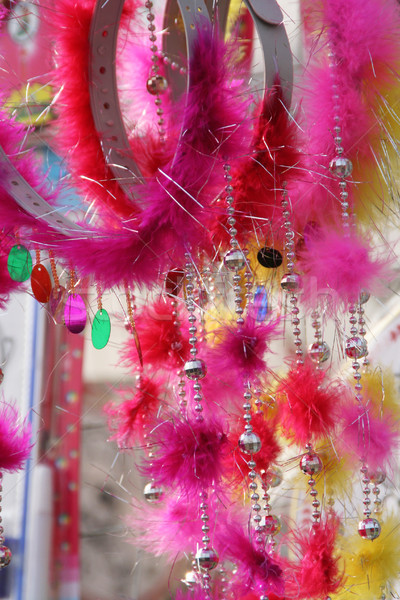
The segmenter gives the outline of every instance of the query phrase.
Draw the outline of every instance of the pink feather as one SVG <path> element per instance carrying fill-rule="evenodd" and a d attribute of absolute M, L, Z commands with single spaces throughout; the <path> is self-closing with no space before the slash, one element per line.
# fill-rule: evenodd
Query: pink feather
<path fill-rule="evenodd" d="M 241 593 L 251 590 L 257 591 L 262 594 L 273 594 L 281 598 L 284 596 L 285 585 L 283 572 L 277 561 L 277 558 L 269 556 L 266 552 L 260 550 L 244 531 L 242 527 L 236 522 L 232 522 L 226 527 L 220 531 L 219 542 L 221 549 L 221 555 L 225 560 L 229 560 L 233 562 L 237 565 L 237 579 L 238 591 Z"/>
<path fill-rule="evenodd" d="M 12 280 L 9 274 L 7 266 L 8 253 L 12 246 L 8 239 L 0 234 L 0 310 L 4 309 L 9 299 L 9 295 L 13 292 L 22 290 L 25 286 L 19 282 Z"/>
<path fill-rule="evenodd" d="M 133 531 L 132 543 L 156 555 L 164 554 L 171 560 L 175 560 L 179 554 L 193 552 L 202 536 L 201 527 L 202 523 L 200 519 L 198 498 L 170 497 L 168 492 L 166 503 L 158 507 L 142 503 L 138 507 L 134 507 L 134 513 L 128 518 L 128 524 Z"/>
<path fill-rule="evenodd" d="M 146 476 L 165 486 L 181 490 L 184 494 L 189 496 L 213 486 L 220 490 L 223 473 L 224 458 L 229 450 L 228 440 L 223 423 L 211 417 L 202 421 L 179 419 L 178 418 L 161 421 L 154 428 L 151 440 L 156 446 L 155 456 L 151 460 L 145 461 L 140 470 Z"/>
<path fill-rule="evenodd" d="M 389 412 L 383 416 L 374 415 L 373 407 L 361 406 L 354 404 L 348 404 L 342 408 L 341 416 L 342 418 L 340 434 L 338 438 L 338 444 L 342 452 L 351 455 L 354 460 L 364 458 L 371 470 L 393 468 L 394 464 L 394 454 L 399 445 L 399 434 L 397 426 L 393 417 Z"/>
<path fill-rule="evenodd" d="M 330 383 L 326 381 L 326 373 L 322 371 L 317 371 L 311 361 L 306 361 L 304 365 L 293 365 L 288 374 L 280 383 L 277 391 L 278 411 L 278 417 L 284 433 L 287 437 L 295 440 L 297 444 L 303 445 L 312 439 L 316 441 L 332 434 L 339 414 L 339 408 L 343 392 L 339 384 L 335 382 Z"/>
<path fill-rule="evenodd" d="M 341 305 L 356 301 L 363 287 L 373 294 L 378 294 L 382 288 L 382 280 L 387 280 L 390 276 L 387 258 L 374 257 L 369 239 L 353 235 L 348 237 L 332 229 L 320 229 L 317 234 L 309 237 L 300 254 L 301 266 L 304 271 L 303 281 L 304 285 L 303 301 L 309 306 L 314 306 L 320 297 L 326 298 L 328 307 L 334 310 L 338 309 Z"/>
<path fill-rule="evenodd" d="M 172 314 L 174 309 L 169 301 L 161 298 L 153 303 L 145 306 L 136 319 L 136 327 L 140 342 L 144 363 L 157 369 L 168 366 L 174 368 L 182 367 L 189 354 L 188 334 L 185 326 L 177 328 L 174 324 L 176 317 Z M 135 370 L 138 366 L 138 359 L 135 341 L 131 337 L 123 346 L 121 353 L 122 360 L 130 369 Z"/>
<path fill-rule="evenodd" d="M 31 428 L 29 423 L 25 422 L 21 422 L 17 411 L 14 406 L 3 401 L 0 404 L 0 472 L 5 471 L 14 472 L 19 470 L 23 467 L 23 463 L 28 459 L 31 449 Z"/>
<path fill-rule="evenodd" d="M 293 532 L 294 540 L 301 554 L 299 565 L 292 565 L 293 571 L 292 575 L 295 579 L 295 588 L 292 595 L 296 598 L 321 599 L 337 592 L 343 583 L 344 574 L 339 565 L 339 558 L 336 553 L 335 547 L 340 523 L 338 517 L 329 517 L 320 523 L 319 527 L 311 530 L 309 528 L 301 532 Z"/>
<path fill-rule="evenodd" d="M 256 322 L 250 311 L 242 327 L 230 326 L 218 329 L 214 333 L 218 342 L 207 354 L 206 362 L 209 367 L 210 372 L 222 372 L 229 375 L 231 380 L 240 381 L 254 378 L 259 374 L 267 370 L 266 353 L 272 340 L 277 339 L 281 332 L 278 319 L 272 320 L 265 324 Z"/>
<path fill-rule="evenodd" d="M 124 399 L 121 403 L 117 404 L 110 402 L 104 406 L 104 410 L 108 418 L 108 425 L 112 435 L 110 439 L 115 440 L 120 448 L 128 448 L 134 446 L 138 441 L 143 442 L 144 437 L 148 432 L 148 428 L 153 424 L 156 417 L 157 410 L 160 404 L 160 397 L 162 392 L 161 387 L 157 381 L 143 376 L 140 380 L 136 389 L 123 393 Z"/>

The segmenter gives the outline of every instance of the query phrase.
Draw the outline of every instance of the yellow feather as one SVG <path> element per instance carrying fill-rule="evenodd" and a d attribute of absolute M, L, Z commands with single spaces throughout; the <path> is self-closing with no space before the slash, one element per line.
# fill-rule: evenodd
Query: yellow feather
<path fill-rule="evenodd" d="M 380 536 L 373 541 L 363 539 L 356 533 L 350 536 L 344 535 L 339 539 L 339 544 L 345 564 L 346 581 L 343 590 L 334 596 L 331 600 L 356 600 L 358 596 L 364 600 L 376 600 L 381 596 L 382 588 L 392 584 L 397 580 L 400 567 L 400 523 L 398 517 L 391 515 L 381 524 L 382 528 Z"/>

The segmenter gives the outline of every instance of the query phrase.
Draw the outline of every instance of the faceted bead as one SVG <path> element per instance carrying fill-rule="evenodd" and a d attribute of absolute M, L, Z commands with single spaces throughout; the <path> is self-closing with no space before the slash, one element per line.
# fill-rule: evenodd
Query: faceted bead
<path fill-rule="evenodd" d="M 295 273 L 286 273 L 281 280 L 281 289 L 288 293 L 293 293 L 299 291 L 301 287 L 301 279 L 299 274 Z"/>
<path fill-rule="evenodd" d="M 59 286 L 55 287 L 51 290 L 49 301 L 49 309 L 52 316 L 55 322 L 59 324 L 64 324 L 64 315 L 63 313 L 67 295 L 64 286 Z"/>
<path fill-rule="evenodd" d="M 145 498 L 147 502 L 152 503 L 156 503 L 160 502 L 163 498 L 164 493 L 162 487 L 153 482 L 150 482 L 145 485 L 143 493 Z"/>
<path fill-rule="evenodd" d="M 257 286 L 256 291 L 254 295 L 254 299 L 253 304 L 256 311 L 256 322 L 263 322 L 267 316 L 268 310 L 268 296 L 267 291 L 264 286 Z"/>
<path fill-rule="evenodd" d="M 111 323 L 110 318 L 106 310 L 103 308 L 97 311 L 92 324 L 91 337 L 93 346 L 97 349 L 101 349 L 105 347 L 109 341 L 111 330 Z"/>
<path fill-rule="evenodd" d="M 308 352 L 310 357 L 313 362 L 318 364 L 325 362 L 329 359 L 330 355 L 330 350 L 328 344 L 324 341 L 319 341 L 312 343 L 309 347 Z"/>
<path fill-rule="evenodd" d="M 358 527 L 358 532 L 361 537 L 365 539 L 373 540 L 379 537 L 381 531 L 381 527 L 379 522 L 374 518 L 367 518 L 360 521 Z"/>
<path fill-rule="evenodd" d="M 46 303 L 49 301 L 52 287 L 50 276 L 46 268 L 41 264 L 37 264 L 32 268 L 31 279 L 31 284 L 32 292 L 37 301 L 41 303 Z"/>
<path fill-rule="evenodd" d="M 159 75 L 155 75 L 147 80 L 147 90 L 151 95 L 164 94 L 168 87 L 168 82 L 163 76 Z"/>
<path fill-rule="evenodd" d="M 373 472 L 368 471 L 368 473 L 370 480 L 374 485 L 378 485 L 382 484 L 385 480 L 386 478 L 386 474 L 381 468 L 377 467 Z"/>
<path fill-rule="evenodd" d="M 358 336 L 354 336 L 346 339 L 345 352 L 348 357 L 354 359 L 358 359 L 366 356 L 368 352 L 367 341 L 363 338 Z"/>
<path fill-rule="evenodd" d="M 275 467 L 273 468 L 272 468 L 267 471 L 262 472 L 262 480 L 264 484 L 269 486 L 273 488 L 278 487 L 281 483 L 283 479 L 282 472 L 279 468 Z"/>
<path fill-rule="evenodd" d="M 10 564 L 12 556 L 12 554 L 10 550 L 7 546 L 1 544 L 0 549 L 0 568 L 2 568 L 6 567 Z"/>
<path fill-rule="evenodd" d="M 82 332 L 85 327 L 87 318 L 86 307 L 81 295 L 72 293 L 68 297 L 65 304 L 64 311 L 64 318 L 65 324 L 68 330 L 72 333 L 76 334 Z"/>
<path fill-rule="evenodd" d="M 10 250 L 7 261 L 7 266 L 9 274 L 12 280 L 20 282 L 24 282 L 30 277 L 32 269 L 32 259 L 28 249 L 21 245 L 15 245 Z"/>
<path fill-rule="evenodd" d="M 240 270 L 244 268 L 246 264 L 246 259 L 245 255 L 242 250 L 238 249 L 234 249 L 227 252 L 224 258 L 224 263 L 227 269 L 233 271 Z"/>
<path fill-rule="evenodd" d="M 184 370 L 187 377 L 192 380 L 205 378 L 207 371 L 206 365 L 203 360 L 199 359 L 194 359 L 186 362 L 184 366 Z"/>
<path fill-rule="evenodd" d="M 273 536 L 280 532 L 281 526 L 281 522 L 279 518 L 275 515 L 266 515 L 265 518 L 264 530 L 266 535 L 270 535 Z"/>
<path fill-rule="evenodd" d="M 247 454 L 254 454 L 260 451 L 261 447 L 261 442 L 259 436 L 253 432 L 245 432 L 240 436 L 239 441 L 239 447 L 241 451 Z"/>
<path fill-rule="evenodd" d="M 208 570 L 212 570 L 218 565 L 219 559 L 218 555 L 213 548 L 200 548 L 195 555 L 195 559 L 200 568 Z"/>
<path fill-rule="evenodd" d="M 300 464 L 300 469 L 306 474 L 312 476 L 321 472 L 323 464 L 321 459 L 318 454 L 314 453 L 307 453 L 301 457 Z"/>
<path fill-rule="evenodd" d="M 259 250 L 257 255 L 257 259 L 261 266 L 268 268 L 276 268 L 281 265 L 283 260 L 282 255 L 279 251 L 273 248 L 268 247 L 264 247 Z"/>
<path fill-rule="evenodd" d="M 359 299 L 360 304 L 364 304 L 367 303 L 370 298 L 370 292 L 367 290 L 363 288 L 360 292 Z"/>
<path fill-rule="evenodd" d="M 351 161 L 349 159 L 342 157 L 335 157 L 330 163 L 329 167 L 331 172 L 335 175 L 340 178 L 345 178 L 351 175 L 353 168 Z"/>
<path fill-rule="evenodd" d="M 174 269 L 169 271 L 166 278 L 165 283 L 165 288 L 168 295 L 173 296 L 178 296 L 180 290 L 182 286 L 184 278 L 184 271 L 178 269 Z"/>

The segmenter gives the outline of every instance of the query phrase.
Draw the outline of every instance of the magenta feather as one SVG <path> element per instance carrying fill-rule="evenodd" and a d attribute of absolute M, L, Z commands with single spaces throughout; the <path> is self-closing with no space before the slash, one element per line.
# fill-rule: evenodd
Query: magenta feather
<path fill-rule="evenodd" d="M 234 380 L 252 379 L 262 372 L 267 371 L 267 360 L 265 355 L 272 341 L 280 336 L 281 332 L 279 319 L 272 320 L 267 323 L 258 323 L 253 317 L 250 311 L 241 327 L 233 326 L 226 326 L 213 332 L 218 343 L 208 351 L 206 361 L 210 372 L 223 372 Z"/>
<path fill-rule="evenodd" d="M 25 286 L 19 282 L 12 280 L 9 274 L 7 266 L 8 253 L 12 246 L 7 238 L 0 235 L 0 310 L 4 309 L 9 299 L 9 295 L 13 292 L 23 290 Z"/>
<path fill-rule="evenodd" d="M 229 560 L 233 562 L 237 565 L 237 581 L 238 589 L 243 592 L 251 590 L 256 591 L 262 594 L 272 594 L 283 598 L 285 589 L 284 574 L 282 569 L 279 565 L 276 556 L 272 557 L 267 553 L 258 549 L 249 536 L 237 522 L 233 522 L 219 532 L 219 543 L 221 550 L 221 557 Z"/>
<path fill-rule="evenodd" d="M 373 407 L 361 406 L 354 404 L 348 404 L 342 408 L 341 416 L 342 418 L 341 431 L 337 441 L 342 452 L 350 454 L 354 460 L 364 458 L 371 470 L 393 468 L 394 464 L 394 454 L 399 445 L 399 433 L 394 417 L 388 412 L 382 416 L 375 415 Z"/>
<path fill-rule="evenodd" d="M 390 271 L 387 257 L 374 257 L 369 239 L 353 235 L 346 237 L 342 234 L 332 229 L 320 229 L 317 234 L 308 238 L 300 254 L 301 262 L 301 267 L 304 271 L 304 288 L 303 301 L 309 306 L 314 306 L 320 296 L 326 298 L 329 309 L 337 310 L 341 306 L 357 300 L 363 287 L 373 294 L 378 294 L 382 288 L 382 281 L 390 278 Z"/>
<path fill-rule="evenodd" d="M 164 554 L 171 560 L 175 560 L 179 554 L 193 552 L 202 536 L 201 527 L 202 523 L 200 519 L 198 498 L 180 498 L 170 497 L 168 492 L 166 504 L 159 507 L 142 503 L 138 507 L 134 507 L 134 513 L 128 518 L 128 524 L 134 535 L 132 543 L 156 555 Z"/>
<path fill-rule="evenodd" d="M 153 458 L 144 462 L 140 469 L 142 474 L 165 486 L 180 490 L 185 494 L 189 496 L 197 493 L 212 486 L 220 489 L 224 463 L 224 458 L 229 450 L 228 440 L 223 423 L 212 416 L 202 421 L 180 419 L 176 418 L 159 422 L 155 427 L 149 440 L 155 444 L 156 448 Z"/>
<path fill-rule="evenodd" d="M 0 471 L 7 471 L 12 472 L 20 470 L 29 456 L 31 449 L 31 427 L 29 423 L 20 420 L 17 409 L 12 405 L 2 401 L 0 404 Z"/>

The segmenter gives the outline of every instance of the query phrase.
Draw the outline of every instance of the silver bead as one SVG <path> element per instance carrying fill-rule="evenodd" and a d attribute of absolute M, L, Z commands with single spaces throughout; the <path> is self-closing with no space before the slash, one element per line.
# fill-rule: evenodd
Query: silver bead
<path fill-rule="evenodd" d="M 219 559 L 218 555 L 213 548 L 202 548 L 197 551 L 195 557 L 196 563 L 203 569 L 210 570 L 214 569 L 218 565 Z"/>
<path fill-rule="evenodd" d="M 266 515 L 265 517 L 264 526 L 264 530 L 266 535 L 269 535 L 274 536 L 279 533 L 279 532 L 281 528 L 281 522 L 278 516 L 274 515 Z"/>
<path fill-rule="evenodd" d="M 321 472 L 322 468 L 322 461 L 318 454 L 314 453 L 307 453 L 301 457 L 300 464 L 301 469 L 304 473 L 312 476 Z"/>
<path fill-rule="evenodd" d="M 150 482 L 145 485 L 143 493 L 145 498 L 147 502 L 151 503 L 155 503 L 160 502 L 163 498 L 164 493 L 162 487 L 153 482 Z"/>
<path fill-rule="evenodd" d="M 363 288 L 362 290 L 361 288 L 359 299 L 360 304 L 364 304 L 367 303 L 370 298 L 370 293 L 367 289 Z"/>
<path fill-rule="evenodd" d="M 329 359 L 330 355 L 330 350 L 328 344 L 324 341 L 313 342 L 309 347 L 308 352 L 311 359 L 314 363 L 321 363 L 325 362 Z"/>
<path fill-rule="evenodd" d="M 358 527 L 358 532 L 361 537 L 365 539 L 373 540 L 379 537 L 381 531 L 381 527 L 379 522 L 374 518 L 367 518 L 360 521 Z"/>
<path fill-rule="evenodd" d="M 330 163 L 329 167 L 331 172 L 338 177 L 343 178 L 348 177 L 352 172 L 353 167 L 351 162 L 349 159 L 339 156 L 333 159 Z"/>
<path fill-rule="evenodd" d="M 347 357 L 354 359 L 358 359 L 363 357 L 367 355 L 368 351 L 367 343 L 365 339 L 361 337 L 357 336 L 353 336 L 346 340 L 345 351 Z"/>
<path fill-rule="evenodd" d="M 244 254 L 240 249 L 234 249 L 227 252 L 224 258 L 224 263 L 227 269 L 231 271 L 241 270 L 245 267 L 246 263 L 246 258 Z"/>
<path fill-rule="evenodd" d="M 259 436 L 253 432 L 245 432 L 240 436 L 239 441 L 239 447 L 241 451 L 247 454 L 254 454 L 260 451 L 261 447 L 261 442 Z"/>
<path fill-rule="evenodd" d="M 0 549 L 0 569 L 6 567 L 10 564 L 12 556 L 11 550 L 6 546 L 1 544 Z"/>
<path fill-rule="evenodd" d="M 167 80 L 163 76 L 159 75 L 155 75 L 148 79 L 146 84 L 147 90 L 151 95 L 156 95 L 164 93 L 167 90 L 168 84 Z"/>
<path fill-rule="evenodd" d="M 186 573 L 184 577 L 181 581 L 191 589 L 192 587 L 198 583 L 198 577 L 196 572 L 194 571 L 190 571 Z"/>
<path fill-rule="evenodd" d="M 187 361 L 184 366 L 184 370 L 187 377 L 191 380 L 201 379 L 205 377 L 207 372 L 206 365 L 203 360 L 197 358 L 192 360 Z"/>
<path fill-rule="evenodd" d="M 382 484 L 385 480 L 386 478 L 386 474 L 382 469 L 378 467 L 375 471 L 371 472 L 368 472 L 370 480 L 373 484 L 378 485 Z"/>
<path fill-rule="evenodd" d="M 299 291 L 301 287 L 301 279 L 299 274 L 295 273 L 286 273 L 281 280 L 281 288 L 286 292 L 291 293 Z"/>

